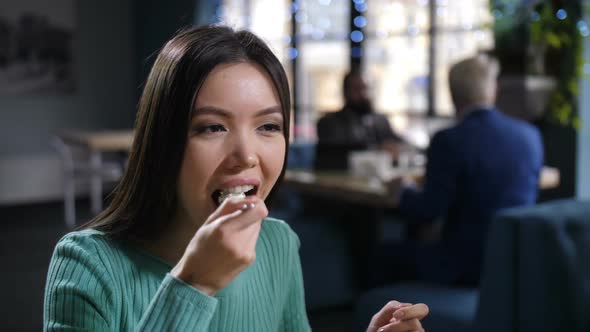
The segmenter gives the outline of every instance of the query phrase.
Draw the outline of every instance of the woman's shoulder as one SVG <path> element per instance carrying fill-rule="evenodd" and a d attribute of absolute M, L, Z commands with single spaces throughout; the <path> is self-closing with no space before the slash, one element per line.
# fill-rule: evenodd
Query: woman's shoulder
<path fill-rule="evenodd" d="M 116 241 L 111 239 L 103 232 L 92 229 L 84 229 L 86 230 L 75 231 L 65 234 L 57 243 L 54 250 L 54 258 L 65 258 L 72 259 L 76 261 L 81 260 L 91 260 L 97 262 L 102 262 L 114 260 L 123 255 L 121 247 Z"/>
<path fill-rule="evenodd" d="M 98 247 L 107 246 L 112 246 L 111 240 L 107 236 L 104 232 L 92 229 L 83 229 L 85 230 L 73 231 L 68 233 L 63 236 L 57 243 L 57 247 L 64 246 L 71 246 L 94 250 Z"/>
<path fill-rule="evenodd" d="M 103 233 L 93 230 L 83 230 L 79 231 L 74 231 L 66 234 L 57 242 L 52 256 L 48 274 L 53 284 L 63 279 L 72 281 L 74 277 L 63 271 L 76 271 L 77 286 L 84 287 L 89 285 L 79 283 L 82 279 L 87 280 L 95 280 L 106 284 L 112 282 L 112 275 L 109 271 L 110 264 L 106 264 L 111 261 L 115 261 L 113 251 L 108 248 L 110 246 L 109 241 Z"/>
<path fill-rule="evenodd" d="M 261 236 L 267 238 L 273 239 L 273 242 L 277 242 L 282 245 L 292 244 L 299 248 L 299 238 L 289 225 L 285 221 L 275 218 L 269 217 L 264 219 L 261 230 Z"/>

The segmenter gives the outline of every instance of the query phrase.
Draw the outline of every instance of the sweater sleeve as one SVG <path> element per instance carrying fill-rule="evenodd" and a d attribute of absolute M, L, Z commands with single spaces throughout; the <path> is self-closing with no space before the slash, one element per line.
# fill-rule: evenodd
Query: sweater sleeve
<path fill-rule="evenodd" d="M 147 311 L 144 313 L 139 325 L 138 331 L 207 331 L 211 320 L 215 312 L 218 300 L 202 293 L 193 287 L 174 277 L 168 274 L 163 281 L 154 298 L 152 299 Z"/>
<path fill-rule="evenodd" d="M 294 331 L 298 332 L 303 331 L 311 331 L 307 316 L 305 304 L 303 280 L 299 252 L 300 243 L 296 234 L 290 229 L 289 244 L 289 260 L 290 272 L 287 280 L 289 280 L 287 285 L 288 293 L 288 297 L 284 309 L 282 320 L 282 326 L 281 331 Z"/>
<path fill-rule="evenodd" d="M 87 237 L 68 235 L 57 244 L 50 264 L 45 292 L 44 315 L 44 331 L 119 331 L 127 328 L 120 325 L 126 308 L 123 308 L 122 294 L 96 250 L 96 243 Z M 154 297 L 148 300 L 149 304 L 138 325 L 134 325 L 136 331 L 206 331 L 217 306 L 217 300 L 202 293 L 172 276 L 166 275 Z"/>

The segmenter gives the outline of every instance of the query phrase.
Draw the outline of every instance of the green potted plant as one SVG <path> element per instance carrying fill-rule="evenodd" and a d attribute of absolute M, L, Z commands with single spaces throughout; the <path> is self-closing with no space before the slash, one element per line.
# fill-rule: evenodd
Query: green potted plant
<path fill-rule="evenodd" d="M 544 119 L 575 127 L 580 125 L 576 110 L 578 86 L 582 65 L 582 37 L 589 32 L 582 19 L 581 0 L 568 1 L 562 0 L 492 0 L 492 10 L 496 19 L 494 29 L 496 46 L 493 53 L 499 59 L 503 72 L 499 84 L 498 101 L 499 107 L 511 115 L 531 121 Z"/>

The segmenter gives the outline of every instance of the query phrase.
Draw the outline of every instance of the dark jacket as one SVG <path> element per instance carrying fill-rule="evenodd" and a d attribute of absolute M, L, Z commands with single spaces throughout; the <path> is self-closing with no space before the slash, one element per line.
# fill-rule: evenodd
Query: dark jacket
<path fill-rule="evenodd" d="M 348 153 L 357 150 L 366 150 L 377 147 L 386 142 L 392 142 L 401 141 L 400 137 L 394 133 L 387 118 L 382 114 L 373 112 L 362 115 L 345 107 L 343 110 L 325 115 L 318 121 L 317 126 L 318 142 L 316 146 L 316 150 L 315 169 L 346 169 L 348 165 Z"/>
<path fill-rule="evenodd" d="M 402 192 L 399 209 L 402 213 L 415 222 L 430 222 L 439 217 L 445 218 L 441 242 L 418 253 L 417 261 L 420 278 L 449 283 L 460 281 L 478 282 L 483 249 L 489 223 L 495 213 L 504 208 L 534 204 L 537 198 L 539 177 L 543 162 L 543 146 L 539 131 L 533 126 L 492 109 L 479 109 L 468 113 L 464 119 L 455 126 L 438 132 L 433 138 L 427 152 L 427 167 L 423 190 L 407 189 Z"/>

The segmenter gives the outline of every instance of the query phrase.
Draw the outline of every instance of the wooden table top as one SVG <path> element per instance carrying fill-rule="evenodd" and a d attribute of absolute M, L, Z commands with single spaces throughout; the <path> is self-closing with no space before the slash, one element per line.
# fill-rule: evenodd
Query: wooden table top
<path fill-rule="evenodd" d="M 288 186 L 309 194 L 317 195 L 338 200 L 372 206 L 391 207 L 397 206 L 391 195 L 387 195 L 386 189 L 379 180 L 371 181 L 364 178 L 354 177 L 342 172 L 319 172 L 288 170 L 285 174 L 284 183 Z"/>
<path fill-rule="evenodd" d="M 106 152 L 121 151 L 130 151 L 133 141 L 134 134 L 132 129 L 126 129 L 122 130 L 108 130 L 86 131 L 78 130 L 80 131 L 69 131 L 58 135 L 63 139 L 65 143 L 79 145 L 83 146 L 92 151 Z"/>
<path fill-rule="evenodd" d="M 354 203 L 386 208 L 392 208 L 396 207 L 396 203 L 391 195 L 388 194 L 385 186 L 381 181 L 376 178 L 372 180 L 354 176 L 342 171 L 328 171 L 320 172 L 296 170 L 287 170 L 284 181 L 286 185 L 306 193 L 344 201 Z M 542 168 L 539 184 L 539 189 L 549 189 L 557 187 L 560 181 L 560 175 L 558 169 L 546 166 Z M 397 176 L 409 176 L 419 180 L 423 177 L 424 172 L 424 168 L 416 168 L 397 173 Z"/>

